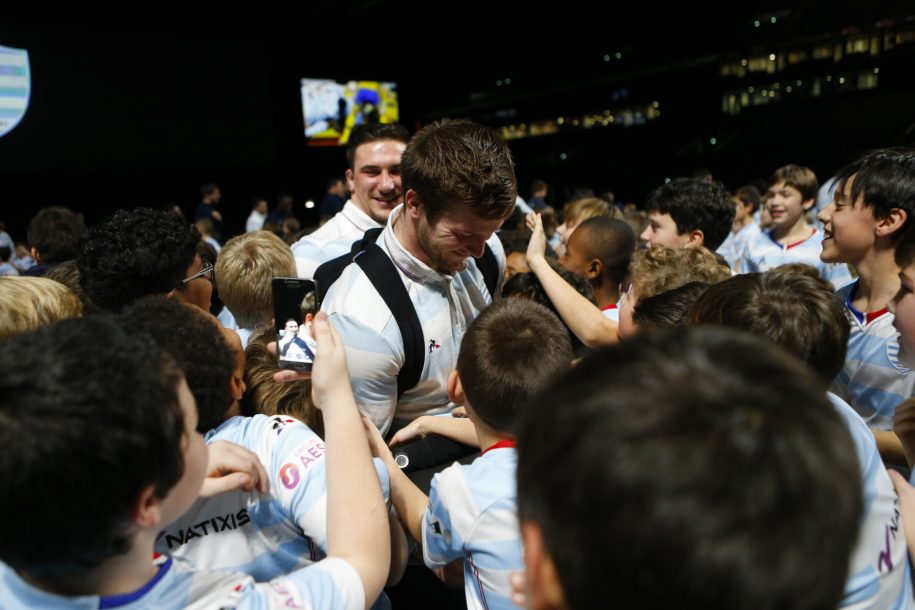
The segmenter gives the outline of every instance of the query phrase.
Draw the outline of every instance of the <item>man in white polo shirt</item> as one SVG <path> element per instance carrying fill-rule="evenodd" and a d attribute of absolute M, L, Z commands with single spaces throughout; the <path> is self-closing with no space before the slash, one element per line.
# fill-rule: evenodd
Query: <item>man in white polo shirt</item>
<path fill-rule="evenodd" d="M 404 284 L 422 328 L 424 360 L 419 382 L 398 395 L 397 376 L 405 361 L 404 341 L 394 316 L 359 264 L 350 264 L 329 288 L 322 305 L 346 346 L 352 386 L 361 410 L 385 434 L 396 418 L 400 424 L 422 415 L 448 413 L 455 405 L 449 400 L 448 379 L 455 366 L 462 336 L 473 319 L 491 302 L 497 289 L 489 290 L 476 258 L 483 257 L 488 245 L 502 279 L 505 268 L 505 255 L 495 232 L 514 209 L 517 189 L 510 152 L 504 140 L 494 130 L 466 121 L 444 121 L 427 125 L 414 136 L 404 151 L 401 165 L 405 203 L 394 210 L 376 242 L 392 262 Z"/>
<path fill-rule="evenodd" d="M 403 201 L 401 182 L 401 157 L 409 139 L 409 135 L 405 128 L 398 124 L 369 124 L 353 130 L 347 148 L 347 156 L 349 167 L 345 173 L 351 198 L 334 217 L 312 233 L 302 238 L 291 247 L 296 259 L 298 277 L 311 279 L 316 268 L 322 263 L 348 252 L 353 242 L 361 238 L 367 229 L 384 226 L 391 211 Z"/>

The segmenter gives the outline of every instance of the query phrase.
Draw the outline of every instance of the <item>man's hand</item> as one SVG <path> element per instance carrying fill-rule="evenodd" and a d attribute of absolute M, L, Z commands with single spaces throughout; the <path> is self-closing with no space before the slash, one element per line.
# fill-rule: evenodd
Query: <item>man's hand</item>
<path fill-rule="evenodd" d="M 527 226 L 532 232 L 527 249 L 526 255 L 529 265 L 531 260 L 538 261 L 545 259 L 546 244 L 546 240 L 541 217 L 539 213 L 532 213 L 527 216 L 525 220 Z"/>
<path fill-rule="evenodd" d="M 407 425 L 395 433 L 387 445 L 392 448 L 418 439 L 425 438 L 430 432 L 425 424 L 434 416 L 420 416 L 413 420 Z"/>
<path fill-rule="evenodd" d="M 248 492 L 255 491 L 262 494 L 269 492 L 269 482 L 267 474 L 256 454 L 240 446 L 224 441 L 216 441 L 207 445 L 209 456 L 207 477 L 204 481 L 199 496 L 204 497 L 210 497 L 230 491 L 241 490 Z"/>

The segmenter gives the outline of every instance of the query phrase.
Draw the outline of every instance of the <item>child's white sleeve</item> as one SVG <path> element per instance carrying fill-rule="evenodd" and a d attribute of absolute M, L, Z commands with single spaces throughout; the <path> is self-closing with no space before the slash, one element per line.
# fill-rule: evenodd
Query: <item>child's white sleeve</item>
<path fill-rule="evenodd" d="M 431 485 L 428 507 L 423 518 L 422 540 L 424 560 L 427 566 L 431 568 L 440 567 L 464 556 L 464 541 L 471 532 L 478 510 L 463 475 L 463 468 L 459 464 L 455 464 L 434 476 Z"/>

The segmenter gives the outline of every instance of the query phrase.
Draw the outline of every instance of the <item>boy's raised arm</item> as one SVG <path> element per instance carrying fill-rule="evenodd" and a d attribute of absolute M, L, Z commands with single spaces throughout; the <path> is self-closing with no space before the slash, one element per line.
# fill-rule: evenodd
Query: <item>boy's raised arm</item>
<path fill-rule="evenodd" d="M 322 411 L 325 428 L 327 475 L 327 518 L 328 556 L 345 559 L 355 568 L 363 582 L 367 608 L 379 596 L 389 573 L 390 557 L 390 542 L 388 514 L 349 381 L 343 344 L 323 312 L 315 318 L 314 329 L 318 349 L 312 374 L 314 403 Z"/>
<path fill-rule="evenodd" d="M 384 463 L 389 472 L 391 489 L 390 493 L 392 503 L 406 531 L 418 541 L 422 541 L 423 517 L 428 506 L 429 498 L 403 472 L 397 465 L 390 450 L 384 441 L 376 427 L 367 419 L 363 419 L 364 431 L 368 438 L 372 453 Z"/>
<path fill-rule="evenodd" d="M 528 246 L 527 255 L 528 266 L 538 279 L 561 317 L 568 327 L 586 346 L 594 348 L 618 342 L 617 324 L 605 317 L 597 307 L 580 294 L 561 277 L 547 262 L 544 254 L 546 242 L 541 219 L 539 214 L 535 213 L 527 217 L 526 224 L 533 232 Z"/>

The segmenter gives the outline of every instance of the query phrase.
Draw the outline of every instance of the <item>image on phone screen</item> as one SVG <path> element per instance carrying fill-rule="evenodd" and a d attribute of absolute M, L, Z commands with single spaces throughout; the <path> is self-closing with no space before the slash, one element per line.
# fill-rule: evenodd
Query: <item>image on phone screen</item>
<path fill-rule="evenodd" d="M 289 368 L 301 370 L 311 370 L 317 348 L 312 329 L 313 320 L 317 310 L 315 282 L 297 278 L 273 278 L 272 285 L 278 365 L 282 368 Z"/>

